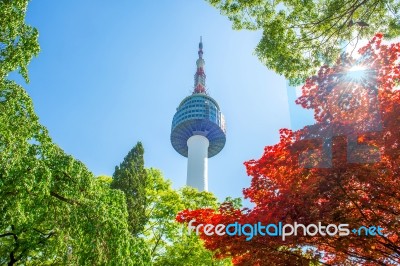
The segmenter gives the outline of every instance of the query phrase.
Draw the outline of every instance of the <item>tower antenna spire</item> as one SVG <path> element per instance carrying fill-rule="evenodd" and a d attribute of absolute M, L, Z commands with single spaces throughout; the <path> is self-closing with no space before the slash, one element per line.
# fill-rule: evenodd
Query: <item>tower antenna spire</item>
<path fill-rule="evenodd" d="M 196 62 L 197 68 L 197 70 L 194 76 L 194 89 L 193 94 L 198 93 L 202 93 L 206 94 L 206 88 L 205 82 L 206 76 L 204 70 L 205 60 L 204 62 L 203 55 L 203 49 L 202 36 L 200 36 L 200 38 L 198 54 L 199 57 Z"/>

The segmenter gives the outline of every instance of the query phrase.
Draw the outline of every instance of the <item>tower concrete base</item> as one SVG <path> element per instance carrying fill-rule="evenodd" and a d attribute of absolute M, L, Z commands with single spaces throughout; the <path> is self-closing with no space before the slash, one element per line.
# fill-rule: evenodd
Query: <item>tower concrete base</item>
<path fill-rule="evenodd" d="M 188 156 L 187 179 L 187 185 L 196 188 L 200 191 L 208 191 L 208 153 L 209 141 L 206 137 L 199 135 L 194 135 L 189 138 L 187 142 L 188 150 Z"/>

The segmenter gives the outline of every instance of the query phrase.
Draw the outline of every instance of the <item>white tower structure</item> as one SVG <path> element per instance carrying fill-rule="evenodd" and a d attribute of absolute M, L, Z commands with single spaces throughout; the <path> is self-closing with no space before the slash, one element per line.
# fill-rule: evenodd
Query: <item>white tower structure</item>
<path fill-rule="evenodd" d="M 208 95 L 205 85 L 206 76 L 204 70 L 203 45 L 200 37 L 199 49 L 198 53 L 199 57 L 196 62 L 197 70 L 194 79 L 194 90 L 192 94 L 184 99 L 178 107 L 173 119 L 171 131 L 171 143 L 175 150 L 182 155 L 188 158 L 187 171 L 187 185 L 196 188 L 200 191 L 208 191 L 208 158 L 218 154 L 224 147 L 226 140 L 225 120 L 216 101 Z"/>

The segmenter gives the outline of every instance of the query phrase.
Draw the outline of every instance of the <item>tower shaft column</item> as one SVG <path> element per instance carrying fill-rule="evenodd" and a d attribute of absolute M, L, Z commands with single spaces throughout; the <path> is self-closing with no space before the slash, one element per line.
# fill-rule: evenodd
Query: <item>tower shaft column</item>
<path fill-rule="evenodd" d="M 200 191 L 208 191 L 208 153 L 209 141 L 206 137 L 199 135 L 194 135 L 189 138 L 187 142 L 188 150 L 188 156 L 187 179 L 187 185 L 196 188 Z"/>

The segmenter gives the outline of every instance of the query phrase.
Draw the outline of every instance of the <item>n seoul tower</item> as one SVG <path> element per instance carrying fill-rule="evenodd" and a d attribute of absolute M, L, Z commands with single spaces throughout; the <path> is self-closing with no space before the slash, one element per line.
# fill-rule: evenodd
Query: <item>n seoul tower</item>
<path fill-rule="evenodd" d="M 197 70 L 194 76 L 194 90 L 192 94 L 181 101 L 173 118 L 170 137 L 173 148 L 181 155 L 188 158 L 187 171 L 187 181 L 186 185 L 196 188 L 200 191 L 208 191 L 208 159 L 219 153 L 224 147 L 226 140 L 226 133 L 224 117 L 220 110 L 218 103 L 211 97 L 207 93 L 205 82 L 206 76 L 204 71 L 203 46 L 201 36 L 200 39 L 198 55 L 200 57 L 196 60 Z"/>

